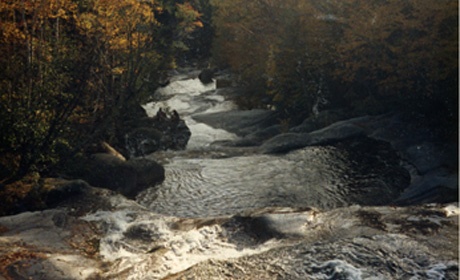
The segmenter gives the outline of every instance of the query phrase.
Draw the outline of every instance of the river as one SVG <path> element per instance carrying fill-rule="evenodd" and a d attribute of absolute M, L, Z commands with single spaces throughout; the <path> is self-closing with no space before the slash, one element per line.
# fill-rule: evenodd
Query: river
<path fill-rule="evenodd" d="M 286 153 L 266 154 L 257 146 L 244 147 L 232 144 L 242 137 L 217 125 L 211 126 L 201 121 L 206 114 L 234 111 L 238 109 L 214 84 L 204 85 L 196 78 L 197 72 L 176 73 L 169 85 L 158 90 L 155 101 L 143 106 L 151 117 L 160 109 L 176 110 L 193 133 L 184 151 L 162 151 L 146 156 L 164 164 L 166 177 L 163 183 L 145 190 L 133 201 L 118 195 L 109 196 L 110 209 L 96 210 L 77 218 L 61 218 L 74 215 L 71 210 L 61 209 L 30 213 L 0 219 L 0 224 L 5 228 L 17 227 L 16 232 L 0 237 L 0 245 L 14 241 L 28 250 L 45 245 L 48 258 L 41 268 L 34 262 L 23 275 L 38 279 L 291 279 L 458 279 L 458 203 L 396 206 L 396 202 L 412 182 L 406 161 L 386 142 L 361 136 L 347 138 L 333 143 L 298 148 Z M 54 254 L 49 241 L 51 235 L 80 244 L 94 244 L 94 258 L 79 250 L 71 251 L 61 244 Z M 89 235 L 93 228 L 97 228 L 97 238 Z M 21 275 L 13 269 L 8 275 Z M 82 227 L 87 230 L 75 230 Z"/>
<path fill-rule="evenodd" d="M 275 206 L 284 207 L 316 207 L 322 209 L 331 209 L 354 204 L 367 205 L 380 205 L 390 203 L 409 182 L 404 182 L 404 172 L 396 153 L 376 142 L 363 144 L 364 139 L 349 140 L 337 145 L 309 147 L 293 151 L 284 155 L 268 155 L 259 153 L 253 148 L 230 148 L 212 144 L 236 140 L 239 136 L 219 128 L 215 128 L 193 120 L 195 115 L 236 110 L 236 106 L 219 94 L 214 85 L 204 85 L 197 79 L 185 78 L 174 81 L 157 93 L 162 101 L 146 104 L 145 108 L 151 117 L 161 108 L 175 109 L 185 120 L 192 133 L 186 152 L 170 153 L 166 163 L 166 179 L 164 183 L 141 194 L 137 199 L 141 204 L 158 213 L 182 217 L 209 217 L 238 214 L 249 210 Z M 154 153 L 151 157 L 158 160 Z"/>
<path fill-rule="evenodd" d="M 148 156 L 163 163 L 166 170 L 166 180 L 161 184 L 151 188 L 138 195 L 137 202 L 144 207 L 142 211 L 126 210 L 93 214 L 86 219 L 110 224 L 107 236 L 102 240 L 101 253 L 116 264 L 110 277 L 133 279 L 159 279 L 169 275 L 185 273 L 183 279 L 444 279 L 452 277 L 459 265 L 451 255 L 441 259 L 427 248 L 431 246 L 405 235 L 404 220 L 412 216 L 414 223 L 406 226 L 417 232 L 428 225 L 420 209 L 404 210 L 389 207 L 408 184 L 407 174 L 397 154 L 388 145 L 361 138 L 347 140 L 337 144 L 301 148 L 285 154 L 270 155 L 258 152 L 257 147 L 238 148 L 215 144 L 238 140 L 237 134 L 196 121 L 193 116 L 235 110 L 236 106 L 219 93 L 214 84 L 204 85 L 197 79 L 184 74 L 176 76 L 170 85 L 157 91 L 158 101 L 144 105 L 149 115 L 154 116 L 159 108 L 176 109 L 193 133 L 186 150 L 161 152 Z M 425 209 L 433 224 L 450 223 L 449 215 L 437 215 L 445 209 Z"/>

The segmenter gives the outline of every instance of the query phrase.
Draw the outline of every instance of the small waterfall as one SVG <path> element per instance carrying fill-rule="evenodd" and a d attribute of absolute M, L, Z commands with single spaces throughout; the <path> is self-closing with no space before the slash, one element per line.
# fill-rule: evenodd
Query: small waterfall
<path fill-rule="evenodd" d="M 180 79 L 171 83 L 167 86 L 158 90 L 157 94 L 160 100 L 143 105 L 149 116 L 155 116 L 161 108 L 168 108 L 177 111 L 191 132 L 191 137 L 188 142 L 187 149 L 192 150 L 205 148 L 215 141 L 232 140 L 239 138 L 234 134 L 224 130 L 211 127 L 203 123 L 199 123 L 192 119 L 193 115 L 197 114 L 217 112 L 228 111 L 236 109 L 236 105 L 232 102 L 227 100 L 222 96 L 218 94 L 214 83 L 206 84 L 202 84 L 198 78 L 193 78 L 187 77 L 184 79 Z"/>
<path fill-rule="evenodd" d="M 25 213 L 14 216 L 0 217 L 0 256 L 10 267 L 0 270 L 22 279 L 108 279 L 112 280 L 183 279 L 458 279 L 458 204 L 444 205 L 433 204 L 396 207 L 392 204 L 408 184 L 407 170 L 402 167 L 400 155 L 388 143 L 359 135 L 320 145 L 293 149 L 283 154 L 263 154 L 258 147 L 238 147 L 239 137 L 231 132 L 205 124 L 207 113 L 234 111 L 237 107 L 210 84 L 205 86 L 193 75 L 178 76 L 157 92 L 157 100 L 144 106 L 150 117 L 155 117 L 161 108 L 176 110 L 192 134 L 186 149 L 148 153 L 156 143 L 145 142 L 145 134 L 155 131 L 141 130 L 126 136 L 126 147 L 133 156 L 143 155 L 162 162 L 166 173 L 165 181 L 142 192 L 133 200 L 99 189 L 92 190 L 95 194 L 82 201 L 71 199 L 70 207 Z M 318 114 L 326 102 L 324 80 L 319 79 L 312 113 Z M 278 136 L 307 138 L 316 136 L 312 133 L 286 133 Z M 240 110 L 224 115 L 227 123 L 234 124 L 229 115 L 241 117 Z M 77 203 L 87 206 L 86 214 L 79 216 Z M 252 112 L 246 112 L 244 120 L 252 125 Z M 216 122 L 223 120 L 220 114 Z"/>
<path fill-rule="evenodd" d="M 102 257 L 111 263 L 110 270 L 104 276 L 111 279 L 161 279 L 176 274 L 193 279 L 308 279 L 392 279 L 394 275 L 411 275 L 418 279 L 440 279 L 459 266 L 448 259 L 440 261 L 417 241 L 406 236 L 404 227 L 415 230 L 411 223 L 417 222 L 438 224 L 447 223 L 448 219 L 437 214 L 429 216 L 431 220 L 421 219 L 429 210 L 405 214 L 404 210 L 382 206 L 369 208 L 364 205 L 386 205 L 393 201 L 407 181 L 401 166 L 399 157 L 389 145 L 381 145 L 368 138 L 347 139 L 338 144 L 304 148 L 277 155 L 258 154 L 255 148 L 249 153 L 240 152 L 233 154 L 227 152 L 239 148 L 211 145 L 217 141 L 234 141 L 240 139 L 236 134 L 194 120 L 195 115 L 235 110 L 236 106 L 219 93 L 213 84 L 204 85 L 196 78 L 185 76 L 174 81 L 157 92 L 158 100 L 143 106 L 151 117 L 155 116 L 162 107 L 177 111 L 192 133 L 185 151 L 171 151 L 165 154 L 151 154 L 152 158 L 164 156 L 166 178 L 164 182 L 141 193 L 136 199 L 137 205 L 123 206 L 111 211 L 102 211 L 84 217 L 88 221 L 95 221 L 106 226 L 106 235 L 101 241 L 100 250 Z M 318 116 L 322 105 L 327 104 L 324 80 L 320 77 L 316 85 L 315 101 L 311 111 Z M 127 146 L 144 144 L 129 142 L 137 139 L 127 139 Z"/>

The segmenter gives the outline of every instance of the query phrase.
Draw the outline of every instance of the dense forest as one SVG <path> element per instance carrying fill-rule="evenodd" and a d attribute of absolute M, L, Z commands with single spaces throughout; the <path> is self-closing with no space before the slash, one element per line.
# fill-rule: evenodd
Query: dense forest
<path fill-rule="evenodd" d="M 239 73 L 243 83 L 252 89 L 252 94 L 242 103 L 251 106 L 270 106 L 285 112 L 288 117 L 298 116 L 301 120 L 310 114 L 315 105 L 328 102 L 330 107 L 349 107 L 356 109 L 386 110 L 391 106 L 415 106 L 414 110 L 440 110 L 447 120 L 456 117 L 458 72 L 458 1 L 414 1 L 410 0 L 392 1 L 377 0 L 367 1 L 346 0 L 310 1 L 295 0 L 277 1 L 270 0 L 242 1 L 215 1 L 214 23 L 216 35 L 214 47 L 214 57 L 220 63 L 228 64 L 234 71 Z"/>
<path fill-rule="evenodd" d="M 31 172 L 47 173 L 62 160 L 72 156 L 90 143 L 102 139 L 110 140 L 116 132 L 119 118 L 128 113 L 132 104 L 138 104 L 156 89 L 164 71 L 174 67 L 175 59 L 186 48 L 183 42 L 194 29 L 203 26 L 198 20 L 199 14 L 187 1 L 142 1 L 132 0 L 116 1 L 94 0 L 81 1 L 69 0 L 13 0 L 0 2 L 0 45 L 2 56 L 0 75 L 0 161 L 2 172 L 1 177 L 12 182 Z"/>
<path fill-rule="evenodd" d="M 0 3 L 0 48 L 1 52 L 0 87 L 0 182 L 7 184 L 32 174 L 45 176 L 52 173 L 54 168 L 93 142 L 103 140 L 110 143 L 122 125 L 120 119 L 132 113 L 133 106 L 145 102 L 161 84 L 167 71 L 193 60 L 210 61 L 213 67 L 230 68 L 248 93 L 237 102 L 244 108 L 269 108 L 280 112 L 280 119 L 288 124 L 296 124 L 323 108 L 344 108 L 365 114 L 401 109 L 441 119 L 451 137 L 456 137 L 458 117 L 458 1 L 376 0 L 367 1 L 347 0 L 180 0 L 126 0 L 118 1 L 96 0 L 7 0 Z"/>

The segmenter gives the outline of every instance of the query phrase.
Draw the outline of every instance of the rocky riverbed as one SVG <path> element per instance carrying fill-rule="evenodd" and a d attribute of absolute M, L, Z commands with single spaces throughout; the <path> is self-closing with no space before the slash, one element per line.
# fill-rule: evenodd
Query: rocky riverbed
<path fill-rule="evenodd" d="M 177 73 L 168 86 L 158 91 L 155 102 L 144 106 L 150 117 L 155 116 L 160 108 L 170 108 L 178 111 L 191 133 L 187 148 L 181 151 L 161 151 L 145 156 L 144 160 L 161 163 L 164 169 L 164 182 L 155 186 L 144 186 L 132 200 L 114 191 L 124 187 L 96 188 L 81 180 L 50 179 L 49 185 L 60 186 L 51 199 L 55 208 L 0 217 L 0 279 L 458 279 L 458 159 L 456 145 L 440 141 L 433 131 L 401 113 L 357 117 L 335 112 L 324 112 L 296 127 L 287 130 L 274 123 L 272 112 L 263 110 L 238 111 L 229 96 L 237 93 L 235 88 L 215 89 L 214 83 L 203 85 L 198 78 L 198 72 Z M 122 182 L 121 174 L 112 171 L 112 180 Z"/>

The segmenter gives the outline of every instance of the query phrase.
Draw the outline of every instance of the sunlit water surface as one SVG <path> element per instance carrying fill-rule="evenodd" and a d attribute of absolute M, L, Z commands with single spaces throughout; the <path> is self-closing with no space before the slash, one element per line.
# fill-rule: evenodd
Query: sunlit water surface
<path fill-rule="evenodd" d="M 97 221 L 106 225 L 106 237 L 101 240 L 101 256 L 114 263 L 106 276 L 111 279 L 159 279 L 211 260 L 223 262 L 241 275 L 228 275 L 229 279 L 248 279 L 245 275 L 258 275 L 257 266 L 261 265 L 263 273 L 271 269 L 276 273 L 289 273 L 286 279 L 360 279 L 390 279 L 385 276 L 400 273 L 407 279 L 442 279 L 453 264 L 432 259 L 425 249 L 414 242 L 410 243 L 404 235 L 382 235 L 370 238 L 364 237 L 366 230 L 359 229 L 355 239 L 341 242 L 348 234 L 352 239 L 355 233 L 349 231 L 357 222 L 351 213 L 355 206 L 334 212 L 337 207 L 355 205 L 388 205 L 397 195 L 406 183 L 397 158 L 389 148 L 372 142 L 361 146 L 359 138 L 334 145 L 302 148 L 283 155 L 259 154 L 256 148 L 232 148 L 213 145 L 214 141 L 232 141 L 238 139 L 235 134 L 197 122 L 192 118 L 194 114 L 234 110 L 236 105 L 216 93 L 214 84 L 203 86 L 197 78 L 178 79 L 157 93 L 160 100 L 143 106 L 152 117 L 161 108 L 177 111 L 186 122 L 192 134 L 186 151 L 167 151 L 148 156 L 163 163 L 166 171 L 166 179 L 162 184 L 149 188 L 137 197 L 137 205 L 114 201 L 120 210 L 93 213 L 84 218 L 89 221 Z M 324 213 L 318 216 L 315 211 L 307 211 L 280 219 L 283 228 L 299 230 L 311 240 L 332 240 L 325 243 L 317 242 L 306 247 L 291 247 L 293 241 L 272 239 L 262 242 L 245 233 L 234 215 L 274 206 L 300 208 L 313 207 Z M 205 276 L 193 279 L 222 279 Z M 385 265 L 387 255 L 392 257 L 391 262 Z M 242 266 L 254 268 L 245 271 Z"/>
<path fill-rule="evenodd" d="M 237 136 L 224 130 L 213 128 L 205 124 L 197 122 L 191 117 L 195 114 L 226 111 L 235 109 L 235 105 L 216 93 L 214 85 L 202 85 L 198 79 L 187 79 L 174 82 L 157 93 L 162 96 L 162 101 L 145 105 L 148 113 L 153 116 L 161 108 L 175 109 L 184 118 L 192 133 L 187 149 L 189 152 L 198 151 L 193 158 L 185 152 L 168 154 L 169 158 L 166 165 L 166 180 L 160 185 L 147 190 L 138 197 L 139 202 L 153 211 L 167 215 L 186 217 L 207 217 L 241 213 L 247 210 L 271 206 L 303 207 L 312 206 L 327 209 L 354 204 L 386 204 L 393 194 L 381 190 L 396 188 L 391 182 L 386 182 L 380 169 L 380 174 L 370 172 L 373 166 L 384 165 L 379 158 L 371 154 L 364 156 L 363 161 L 370 167 L 360 171 L 355 170 L 359 162 L 350 162 L 350 155 L 353 151 L 344 147 L 327 146 L 321 147 L 309 147 L 291 152 L 285 155 L 266 155 L 254 153 L 248 155 L 218 158 L 208 158 L 202 155 L 207 151 L 219 149 L 211 145 L 214 141 L 236 140 Z M 378 196 L 371 194 L 377 189 Z"/>

